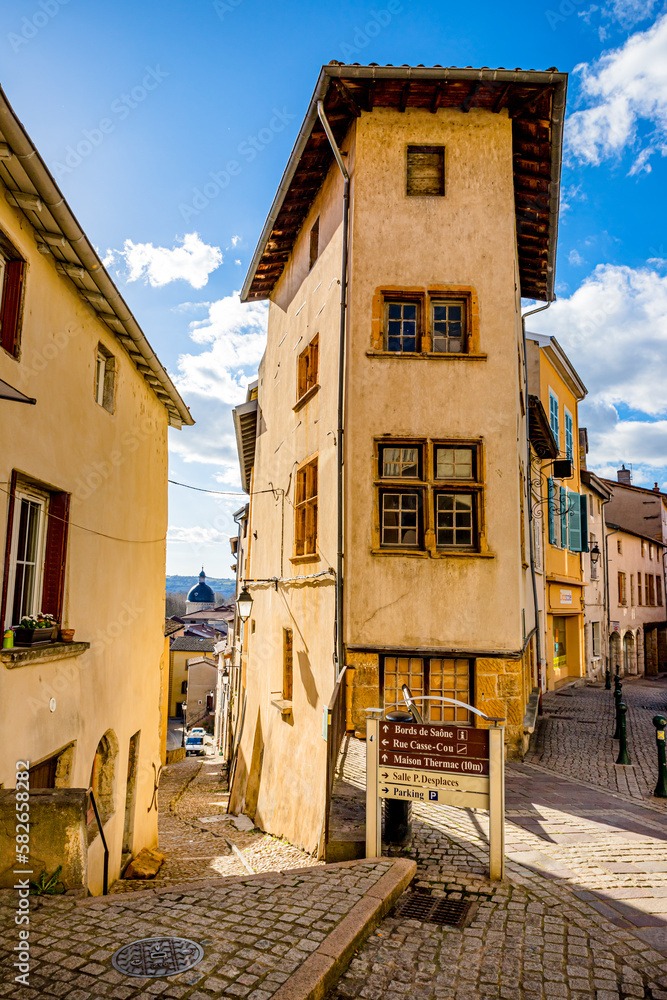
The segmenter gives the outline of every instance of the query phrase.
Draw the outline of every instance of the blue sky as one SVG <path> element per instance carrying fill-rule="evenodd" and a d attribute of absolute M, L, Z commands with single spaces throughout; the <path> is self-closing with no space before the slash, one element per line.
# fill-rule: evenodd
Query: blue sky
<path fill-rule="evenodd" d="M 230 409 L 243 398 L 262 353 L 265 307 L 240 305 L 235 298 L 322 64 L 329 61 L 556 68 L 570 73 L 556 302 L 531 328 L 557 336 L 590 390 L 579 417 L 589 430 L 589 467 L 610 476 L 621 461 L 632 465 L 635 483 L 667 489 L 667 233 L 664 221 L 667 174 L 667 18 L 665 0 L 549 0 L 501 5 L 484 0 L 475 7 L 417 0 L 370 3 L 343 2 L 327 7 L 306 2 L 277 4 L 250 0 L 131 2 L 124 0 L 7 0 L 0 9 L 1 84 L 160 357 L 179 386 L 198 424 L 172 434 L 171 478 L 206 489 L 240 491 Z M 170 495 L 168 573 L 196 574 L 203 563 L 211 576 L 231 576 L 228 537 L 243 496 L 210 496 L 173 486 Z"/>

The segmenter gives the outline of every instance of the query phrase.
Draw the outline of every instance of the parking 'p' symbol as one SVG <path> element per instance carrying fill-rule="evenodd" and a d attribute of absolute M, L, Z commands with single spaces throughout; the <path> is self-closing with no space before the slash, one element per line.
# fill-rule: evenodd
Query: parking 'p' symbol
<path fill-rule="evenodd" d="M 432 801 L 437 801 L 438 799 L 438 792 L 435 790 L 429 790 L 429 800 Z"/>

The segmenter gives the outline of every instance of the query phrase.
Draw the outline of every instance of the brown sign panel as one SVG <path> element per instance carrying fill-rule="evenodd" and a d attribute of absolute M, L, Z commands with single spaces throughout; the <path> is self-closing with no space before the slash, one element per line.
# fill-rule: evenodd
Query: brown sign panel
<path fill-rule="evenodd" d="M 379 747 L 380 755 L 384 752 L 417 754 L 456 759 L 460 757 L 488 761 L 489 751 L 489 737 L 488 730 L 477 730 L 470 727 L 450 726 L 439 726 L 409 722 L 389 722 L 381 721 L 379 728 Z"/>
<path fill-rule="evenodd" d="M 398 752 L 379 750 L 379 763 L 381 767 L 386 765 L 427 771 L 446 772 L 473 775 L 489 775 L 489 764 L 488 759 L 473 758 L 463 755 L 432 755 L 428 752 L 422 753 L 415 753 L 410 751 Z"/>

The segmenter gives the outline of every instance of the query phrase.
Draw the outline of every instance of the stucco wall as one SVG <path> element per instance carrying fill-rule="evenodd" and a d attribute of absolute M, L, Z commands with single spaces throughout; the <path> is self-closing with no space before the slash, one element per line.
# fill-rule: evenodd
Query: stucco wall
<path fill-rule="evenodd" d="M 4 418 L 0 426 L 0 550 L 4 553 L 7 519 L 7 489 L 13 469 L 54 489 L 72 493 L 63 622 L 76 630 L 76 639 L 91 642 L 91 648 L 80 657 L 1 671 L 2 741 L 0 749 L 0 781 L 13 786 L 16 759 L 24 758 L 36 763 L 74 741 L 71 786 L 88 788 L 96 747 L 104 733 L 111 730 L 118 742 L 113 791 L 115 811 L 104 828 L 111 848 L 110 878 L 119 874 L 125 806 L 125 789 L 130 736 L 140 731 L 133 851 L 157 843 L 156 809 L 149 810 L 160 753 L 159 727 L 160 661 L 163 652 L 167 450 L 167 414 L 120 345 L 71 285 L 36 248 L 28 223 L 0 197 L 0 226 L 27 260 L 21 351 L 18 361 L 0 350 L 0 377 L 38 401 L 34 407 L 2 400 Z M 100 341 L 116 359 L 115 408 L 111 414 L 94 400 L 96 352 Z M 97 836 L 88 853 L 91 891 L 101 892 L 101 845 Z"/>
<path fill-rule="evenodd" d="M 14 789 L 0 789 L 0 888 L 13 887 L 20 876 L 14 873 L 18 868 L 33 872 L 29 877 L 36 881 L 44 871 L 49 877 L 62 865 L 62 871 L 59 877 L 66 889 L 86 889 L 87 885 L 88 852 L 86 830 L 87 795 L 85 788 L 52 789 L 35 789 L 30 796 L 30 826 L 28 863 L 21 865 L 16 863 L 16 844 L 17 806 Z"/>

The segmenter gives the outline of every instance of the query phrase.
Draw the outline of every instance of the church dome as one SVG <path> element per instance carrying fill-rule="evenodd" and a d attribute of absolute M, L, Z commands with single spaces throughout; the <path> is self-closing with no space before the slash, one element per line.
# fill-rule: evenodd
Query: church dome
<path fill-rule="evenodd" d="M 213 591 L 205 582 L 206 576 L 203 567 L 199 577 L 199 582 L 188 592 L 187 599 L 187 603 L 206 604 L 215 604 L 215 596 Z"/>

